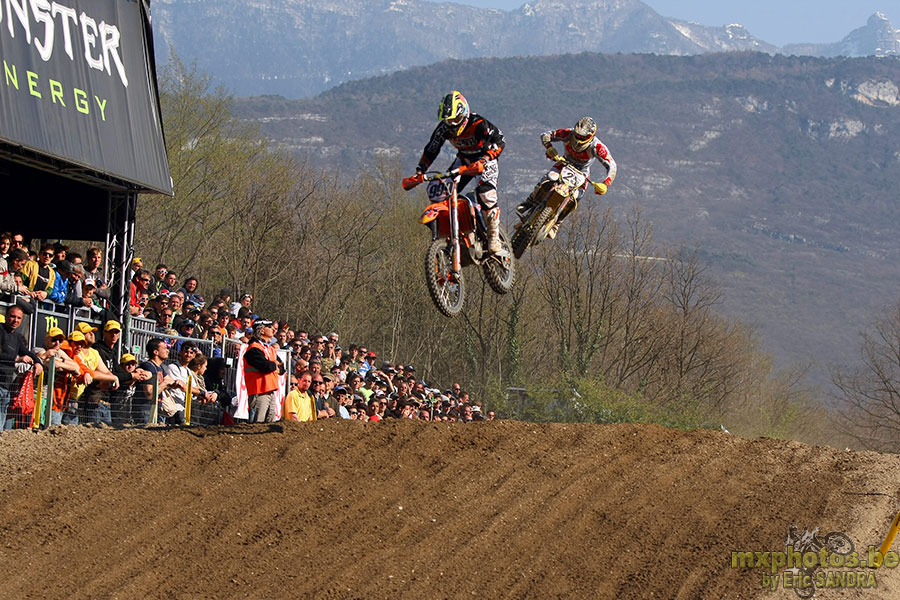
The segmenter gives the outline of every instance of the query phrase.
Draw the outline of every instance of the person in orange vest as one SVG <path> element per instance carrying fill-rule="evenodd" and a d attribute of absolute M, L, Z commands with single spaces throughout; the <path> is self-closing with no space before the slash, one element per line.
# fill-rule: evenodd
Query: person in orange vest
<path fill-rule="evenodd" d="M 275 392 L 279 385 L 279 375 L 284 372 L 284 367 L 277 355 L 276 346 L 271 344 L 275 334 L 272 320 L 258 319 L 254 324 L 252 337 L 249 341 L 249 346 L 244 355 L 244 375 L 251 413 L 251 421 L 258 423 L 276 421 L 276 403 Z"/>

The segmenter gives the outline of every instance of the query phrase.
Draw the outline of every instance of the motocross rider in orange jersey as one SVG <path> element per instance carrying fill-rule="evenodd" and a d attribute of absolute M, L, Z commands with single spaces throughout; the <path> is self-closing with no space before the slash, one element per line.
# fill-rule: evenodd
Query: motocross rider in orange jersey
<path fill-rule="evenodd" d="M 482 209 L 488 239 L 487 252 L 494 253 L 501 251 L 499 235 L 500 209 L 497 203 L 498 157 L 506 144 L 502 132 L 485 118 L 475 113 L 470 112 L 468 103 L 460 92 L 454 90 L 442 99 L 439 109 L 439 122 L 423 152 L 416 170 L 418 175 L 424 173 L 438 155 L 445 141 L 449 141 L 457 150 L 457 156 L 450 168 L 473 164 L 479 173 L 475 192 Z M 458 186 L 460 191 L 473 179 L 474 175 L 463 175 Z"/>
<path fill-rule="evenodd" d="M 606 193 L 608 187 L 616 177 L 617 166 L 615 161 L 605 144 L 595 137 L 597 126 L 594 120 L 590 117 L 582 117 L 572 129 L 564 128 L 545 132 L 541 134 L 541 141 L 546 150 L 546 156 L 550 159 L 556 161 L 560 156 L 551 143 L 556 142 L 564 142 L 566 160 L 574 166 L 589 176 L 590 164 L 596 159 L 607 168 L 607 178 L 602 182 L 591 182 L 596 194 L 602 195 Z M 517 207 L 517 214 L 524 220 L 533 207 L 531 203 L 535 193 L 546 178 L 545 176 L 526 200 Z M 566 215 L 562 215 L 550 236 L 554 237 L 559 224 Z M 579 189 L 576 198 L 580 197 L 583 190 Z M 561 166 L 557 164 L 554 168 L 558 172 Z"/>

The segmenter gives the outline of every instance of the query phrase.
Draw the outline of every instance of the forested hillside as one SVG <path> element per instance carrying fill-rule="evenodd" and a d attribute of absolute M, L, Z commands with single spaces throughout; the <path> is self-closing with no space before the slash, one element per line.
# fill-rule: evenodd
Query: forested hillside
<path fill-rule="evenodd" d="M 585 113 L 594 116 L 619 165 L 619 176 L 606 197 L 591 200 L 611 207 L 617 220 L 637 205 L 654 228 L 657 240 L 698 250 L 724 291 L 724 312 L 758 328 L 765 347 L 774 352 L 780 364 L 815 362 L 815 380 L 824 382 L 826 364 L 855 361 L 858 332 L 898 296 L 900 242 L 896 233 L 900 177 L 900 62 L 897 58 L 839 59 L 798 58 L 749 53 L 696 56 L 585 55 L 452 61 L 340 86 L 310 100 L 288 100 L 273 96 L 238 100 L 235 114 L 260 124 L 264 133 L 315 164 L 348 173 L 387 161 L 398 161 L 410 173 L 434 125 L 439 96 L 456 87 L 465 93 L 473 108 L 503 129 L 508 143 L 501 160 L 501 195 L 506 217 L 548 166 L 537 138 L 543 130 L 569 125 Z M 422 200 L 411 193 L 408 200 L 415 205 Z"/>

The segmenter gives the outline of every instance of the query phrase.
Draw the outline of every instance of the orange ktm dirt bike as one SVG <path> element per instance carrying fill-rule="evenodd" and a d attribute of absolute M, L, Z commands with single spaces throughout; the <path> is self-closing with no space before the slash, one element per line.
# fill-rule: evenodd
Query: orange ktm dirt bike
<path fill-rule="evenodd" d="M 461 175 L 476 174 L 463 166 L 445 173 L 433 172 L 415 175 L 402 180 L 403 189 L 409 190 L 426 181 L 429 204 L 418 221 L 428 226 L 433 234 L 426 255 L 425 270 L 427 286 L 432 299 L 440 312 L 449 317 L 457 315 L 463 307 L 465 286 L 462 271 L 463 267 L 475 264 L 482 266 L 483 275 L 492 289 L 499 294 L 507 294 L 515 282 L 515 267 L 510 243 L 504 227 L 500 225 L 501 252 L 492 254 L 487 252 L 487 237 L 485 224 L 480 205 L 473 192 L 461 196 L 456 192 Z"/>
<path fill-rule="evenodd" d="M 519 259 L 528 247 L 536 245 L 547 237 L 554 238 L 557 230 L 557 224 L 567 215 L 577 209 L 576 191 L 590 181 L 586 174 L 566 160 L 565 156 L 557 156 L 554 167 L 544 175 L 531 201 L 531 207 L 524 215 L 520 215 L 521 221 L 516 227 L 516 231 L 511 239 L 514 256 Z"/>

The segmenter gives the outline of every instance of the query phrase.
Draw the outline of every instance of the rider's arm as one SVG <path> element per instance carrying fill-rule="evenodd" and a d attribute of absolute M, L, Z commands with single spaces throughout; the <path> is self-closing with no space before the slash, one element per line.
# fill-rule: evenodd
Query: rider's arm
<path fill-rule="evenodd" d="M 486 155 L 487 160 L 494 160 L 499 156 L 505 147 L 505 139 L 501 130 L 482 117 L 477 134 L 485 139 Z"/>
<path fill-rule="evenodd" d="M 541 134 L 541 141 L 545 148 L 550 148 L 553 142 L 557 142 L 565 140 L 570 134 L 572 130 L 564 128 L 555 130 L 547 131 Z"/>
<path fill-rule="evenodd" d="M 425 172 L 438 155 L 445 140 L 444 134 L 445 128 L 443 124 L 439 124 L 434 130 L 430 139 L 424 150 L 417 167 L 421 172 Z"/>
<path fill-rule="evenodd" d="M 603 181 L 607 186 L 612 183 L 616 176 L 617 170 L 617 164 L 606 146 L 600 141 L 598 139 L 594 149 L 594 153 L 599 162 L 607 168 L 607 178 Z"/>

